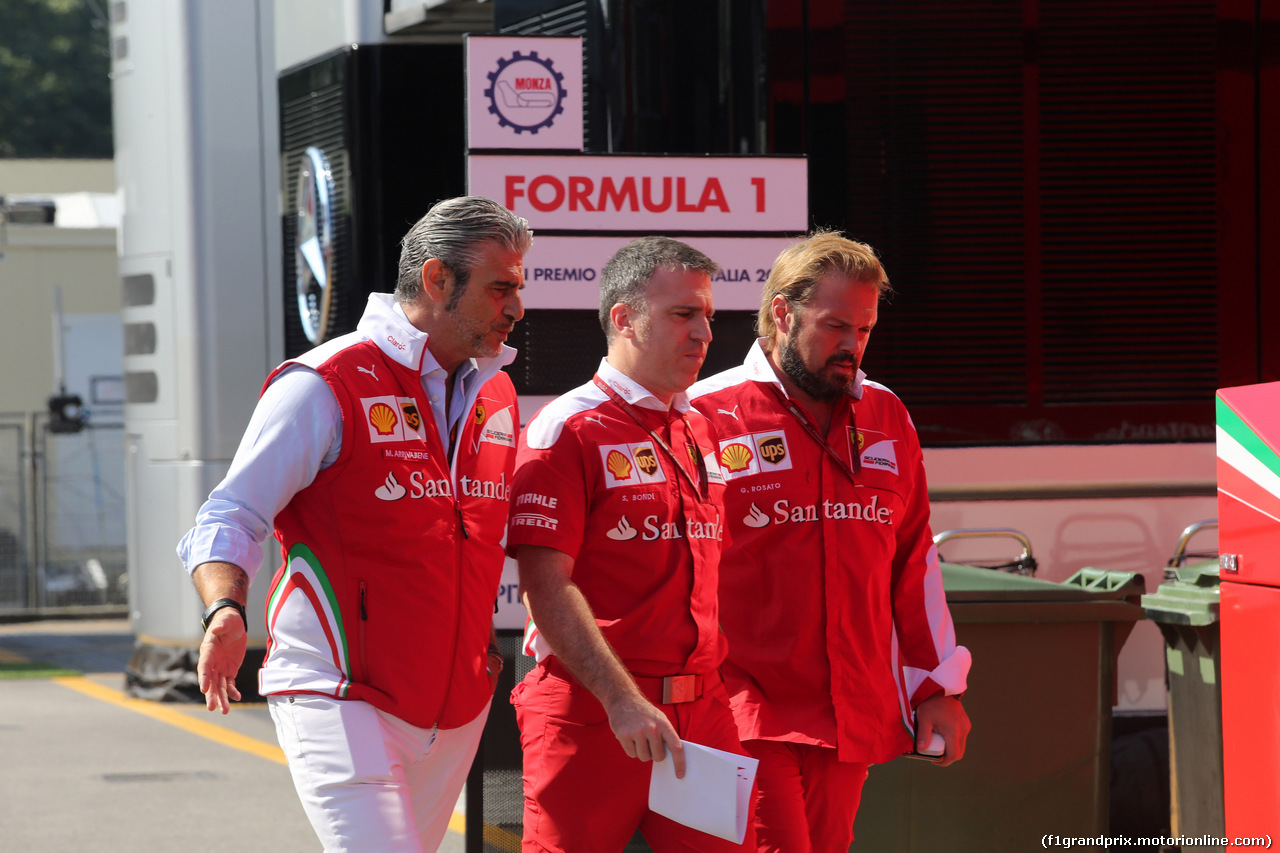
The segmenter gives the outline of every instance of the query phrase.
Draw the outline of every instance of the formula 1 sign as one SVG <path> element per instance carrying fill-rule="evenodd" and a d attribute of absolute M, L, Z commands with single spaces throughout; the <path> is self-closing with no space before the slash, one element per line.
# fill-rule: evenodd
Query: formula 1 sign
<path fill-rule="evenodd" d="M 468 192 L 489 197 L 529 220 L 535 230 L 658 232 L 804 232 L 808 226 L 807 160 L 797 157 L 709 157 L 586 155 L 571 156 L 472 154 L 468 159 Z"/>

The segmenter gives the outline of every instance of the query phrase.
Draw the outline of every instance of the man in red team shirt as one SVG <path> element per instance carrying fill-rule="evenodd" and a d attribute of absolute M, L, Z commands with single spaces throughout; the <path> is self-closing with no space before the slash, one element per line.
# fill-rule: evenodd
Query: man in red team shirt
<path fill-rule="evenodd" d="M 907 410 L 889 389 L 868 380 L 859 368 L 888 280 L 872 248 L 831 233 L 818 233 L 780 254 L 767 281 L 757 327 L 762 335 L 741 365 L 690 388 L 696 406 L 712 420 L 718 439 L 731 544 L 725 551 L 720 577 L 721 621 L 731 647 L 723 670 L 744 747 L 759 760 L 755 819 L 759 851 L 847 851 L 867 768 L 911 751 L 913 726 L 917 748 L 926 749 L 936 731 L 945 740 L 944 766 L 962 758 L 970 723 L 957 697 L 964 691 L 970 660 L 968 650 L 957 647 L 929 525 L 929 508 L 920 445 Z"/>
<path fill-rule="evenodd" d="M 685 390 L 696 378 L 711 339 L 713 261 L 691 247 L 669 238 L 651 237 L 628 243 L 606 266 L 602 274 L 600 317 L 609 349 L 593 380 L 550 403 L 528 424 L 519 441 L 507 549 L 519 562 L 520 584 L 536 628 L 528 643 L 540 662 L 513 692 L 524 752 L 524 851 L 621 851 L 638 828 L 656 851 L 712 851 L 752 849 L 753 844 L 736 845 L 679 824 L 647 810 L 651 764 L 671 754 L 677 776 L 684 776 L 682 739 L 743 754 L 718 670 L 726 645 L 717 623 L 717 572 L 723 537 L 723 482 L 706 418 L 690 408 Z"/>

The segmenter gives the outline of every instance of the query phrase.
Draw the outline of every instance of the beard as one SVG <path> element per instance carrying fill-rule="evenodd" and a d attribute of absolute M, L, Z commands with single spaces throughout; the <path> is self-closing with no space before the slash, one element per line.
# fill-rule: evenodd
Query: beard
<path fill-rule="evenodd" d="M 496 331 L 503 331 L 510 333 L 514 324 L 487 324 L 467 316 L 455 308 L 449 311 L 455 329 L 458 336 L 472 353 L 471 357 L 492 358 L 498 356 L 502 349 L 502 342 L 491 340 L 490 336 Z"/>
<path fill-rule="evenodd" d="M 794 333 L 779 346 L 779 364 L 784 373 L 792 380 L 799 389 L 813 399 L 828 402 L 835 400 L 848 392 L 856 377 L 858 366 L 856 358 L 852 355 L 835 355 L 828 359 L 819 371 L 813 372 L 808 369 L 794 343 L 799 336 L 801 329 L 797 323 Z M 849 377 L 838 376 L 827 371 L 829 365 L 852 365 L 853 369 Z"/>

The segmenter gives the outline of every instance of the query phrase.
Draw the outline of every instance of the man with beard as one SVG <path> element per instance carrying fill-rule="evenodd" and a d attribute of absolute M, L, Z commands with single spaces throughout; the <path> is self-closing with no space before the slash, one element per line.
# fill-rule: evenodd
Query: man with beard
<path fill-rule="evenodd" d="M 743 747 L 760 760 L 755 818 L 759 851 L 847 851 L 867 768 L 913 750 L 929 751 L 936 732 L 946 744 L 936 763 L 947 765 L 962 757 L 970 724 L 958 698 L 965 688 L 970 659 L 967 649 L 957 647 L 929 525 L 929 508 L 919 440 L 904 406 L 886 387 L 867 381 L 859 366 L 889 282 L 871 247 L 822 231 L 781 253 L 765 286 L 756 341 L 743 365 L 699 382 L 690 390 L 695 406 L 711 419 L 719 439 L 719 462 L 727 482 L 726 508 L 731 544 L 724 554 L 720 578 L 721 623 L 731 645 L 724 670 Z"/>
<path fill-rule="evenodd" d="M 524 755 L 524 851 L 620 853 L 638 828 L 655 851 L 720 851 L 750 849 L 683 826 L 647 809 L 651 761 L 663 761 L 670 750 L 676 776 L 684 776 L 682 739 L 743 754 L 718 670 L 726 648 L 717 624 L 717 572 L 722 544 L 724 481 L 715 462 L 715 443 L 704 417 L 690 407 L 685 391 L 703 365 L 711 335 L 713 261 L 690 246 L 668 238 L 649 237 L 625 245 L 602 272 L 600 316 L 609 348 L 592 381 L 549 403 L 528 425 L 520 438 L 507 547 L 519 562 L 520 585 L 533 620 L 525 645 L 539 663 L 513 692 Z"/>
<path fill-rule="evenodd" d="M 467 197 L 438 202 L 404 237 L 395 294 L 373 293 L 356 330 L 283 364 L 269 378 L 225 480 L 213 491 L 178 550 L 206 606 L 197 675 L 209 709 L 227 713 L 246 648 L 245 601 L 266 537 L 273 527 L 285 560 L 272 582 L 267 613 L 268 655 L 258 678 L 305 810 L 326 851 L 421 851 L 438 849 L 483 730 L 501 659 L 492 640 L 491 616 L 503 560 L 502 546 L 519 419 L 513 385 L 502 369 L 516 354 L 503 343 L 522 314 L 523 256 L 532 244 L 527 222 L 487 198 Z"/>

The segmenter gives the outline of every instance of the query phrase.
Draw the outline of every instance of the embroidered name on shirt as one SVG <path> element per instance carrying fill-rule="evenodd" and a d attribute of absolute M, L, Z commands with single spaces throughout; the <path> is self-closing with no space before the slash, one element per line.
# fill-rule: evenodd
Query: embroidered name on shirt
<path fill-rule="evenodd" d="M 427 450 L 415 450 L 384 448 L 383 452 L 384 458 L 389 458 L 418 461 L 425 461 L 431 458 Z"/>

